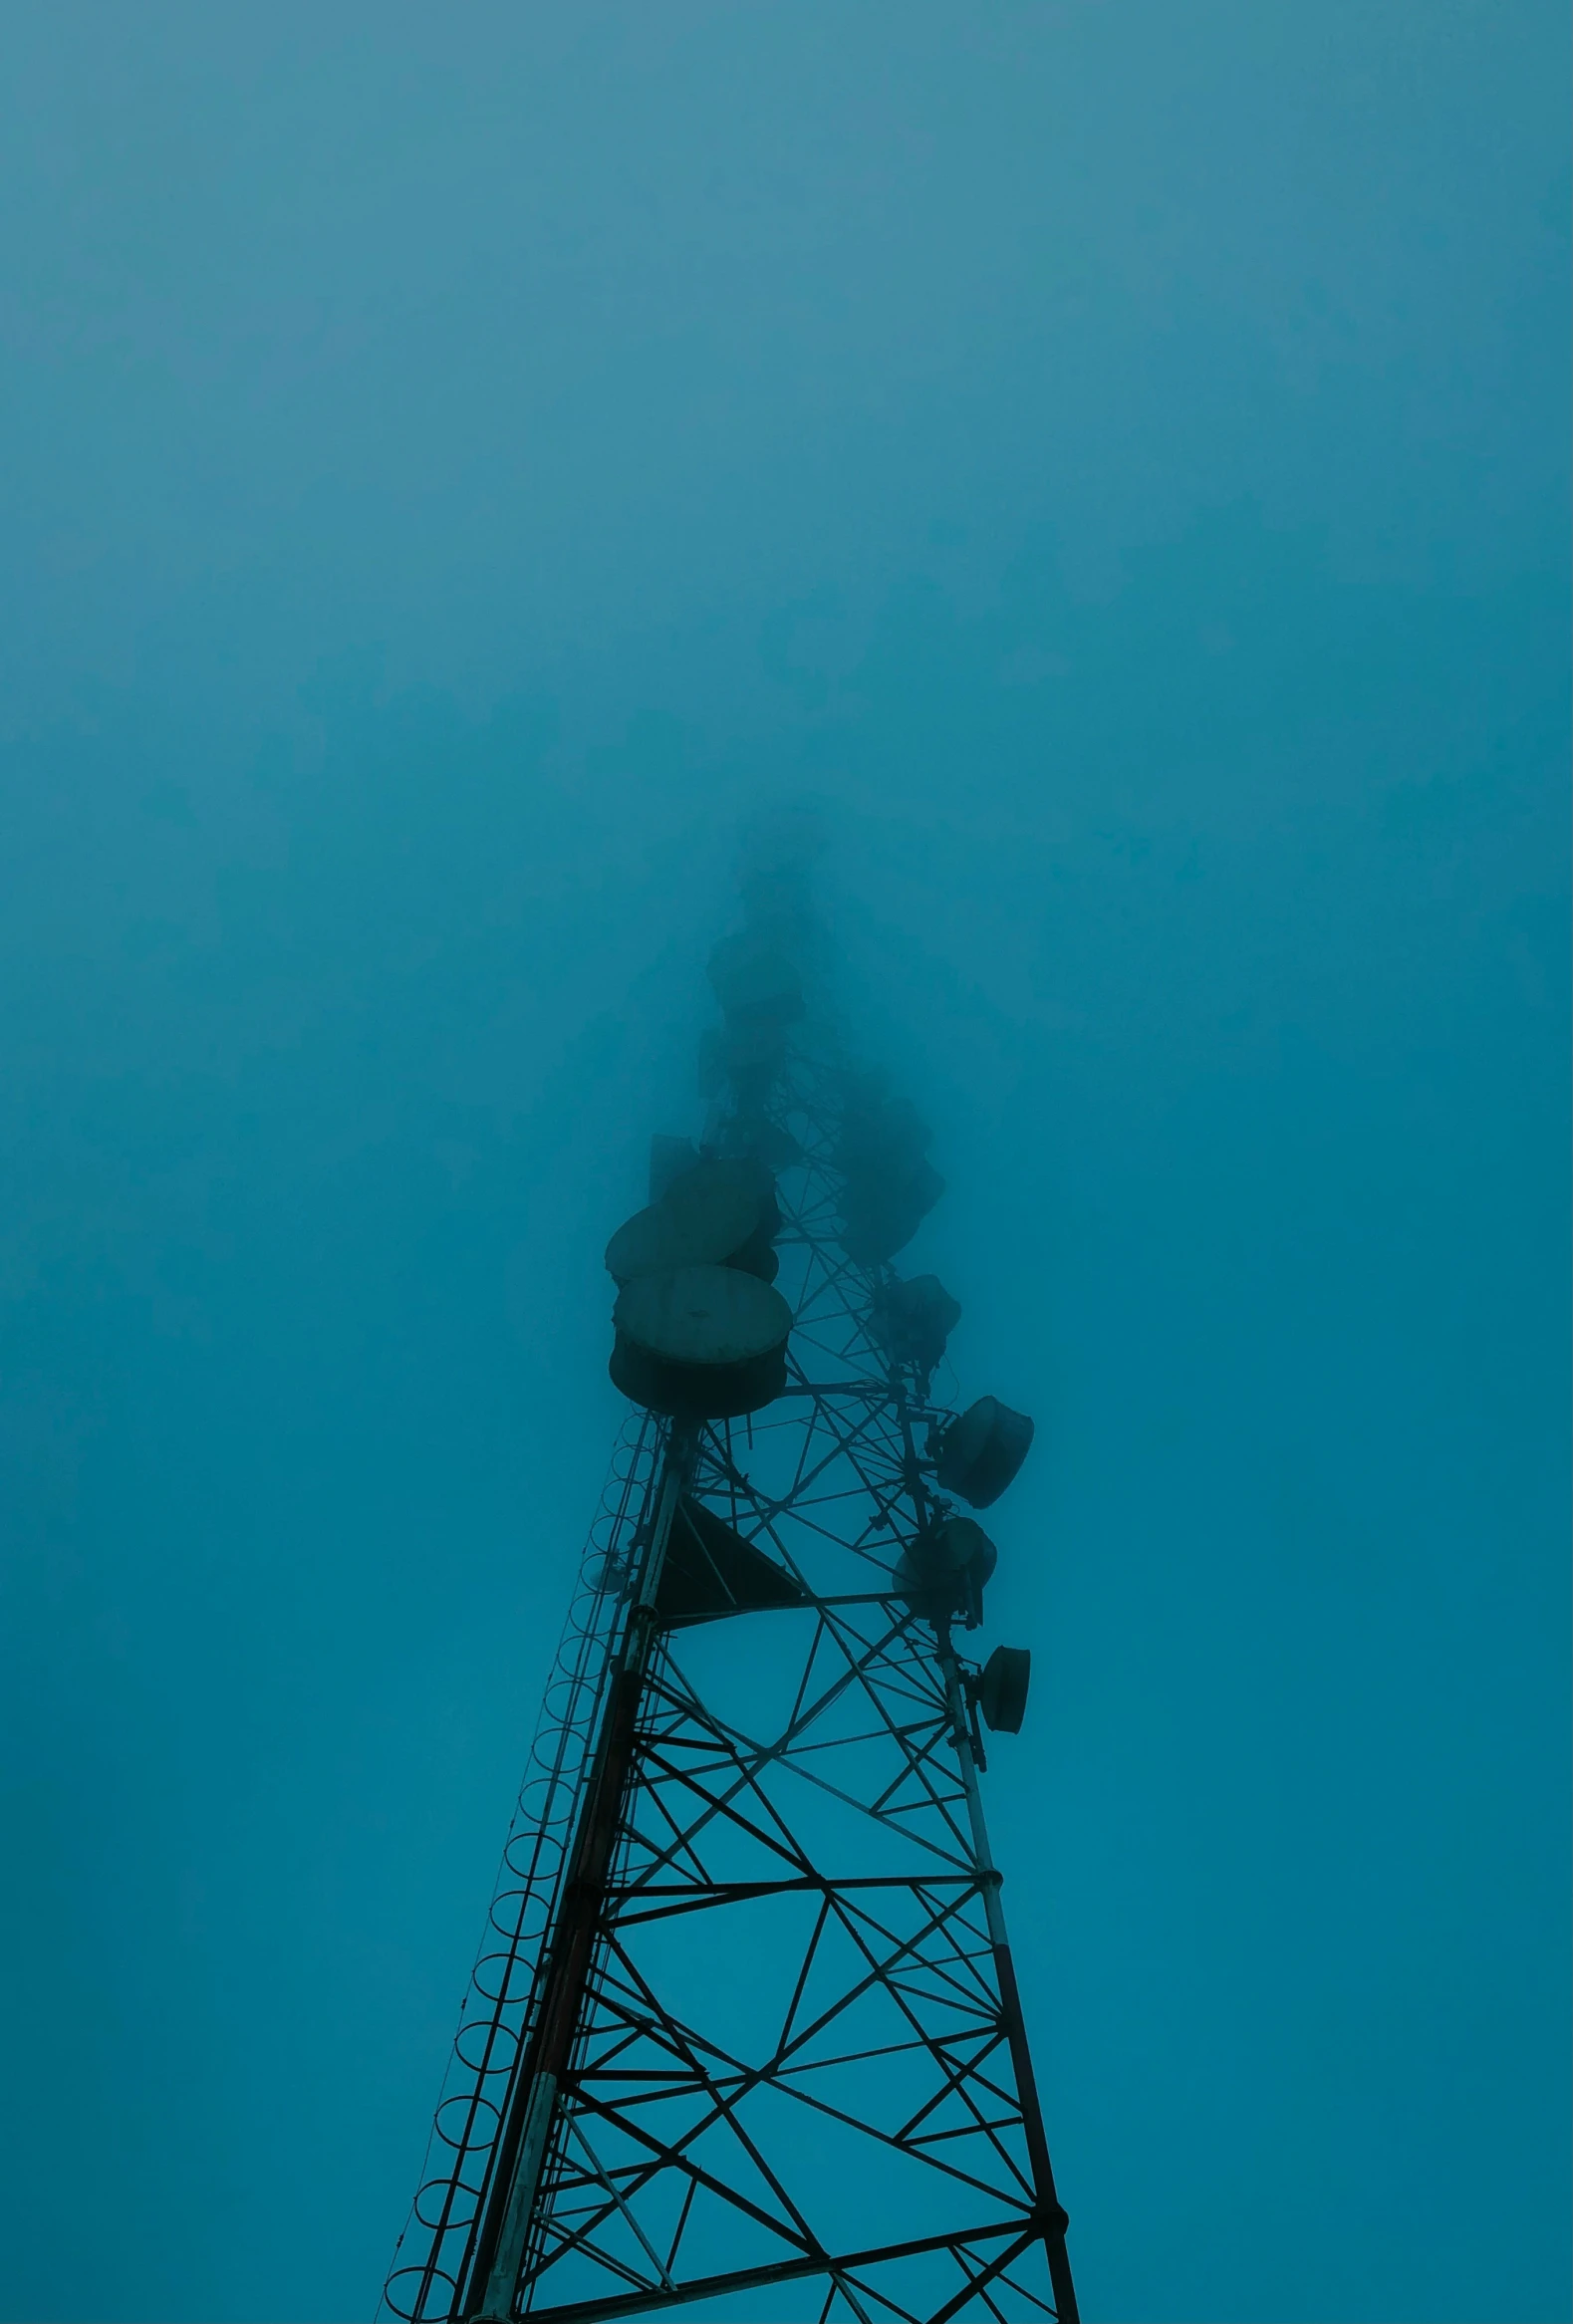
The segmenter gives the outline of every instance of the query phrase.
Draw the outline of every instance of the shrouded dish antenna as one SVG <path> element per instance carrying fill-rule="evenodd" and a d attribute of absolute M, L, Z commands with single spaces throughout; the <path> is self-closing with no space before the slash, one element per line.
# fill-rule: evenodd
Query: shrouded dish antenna
<path fill-rule="evenodd" d="M 625 1223 L 612 1238 L 606 1250 L 606 1268 L 620 1284 L 679 1267 L 729 1265 L 772 1281 L 777 1270 L 773 1242 L 781 1222 L 772 1176 L 765 1164 L 749 1159 L 727 1160 L 694 1158 L 667 1178 L 659 1197 Z"/>
<path fill-rule="evenodd" d="M 1020 1470 L 1035 1433 L 1033 1420 L 989 1396 L 977 1401 L 933 1441 L 937 1481 L 943 1491 L 955 1493 L 975 1507 L 986 1507 L 1004 1492 Z"/>
<path fill-rule="evenodd" d="M 997 1565 L 997 1547 L 979 1525 L 967 1517 L 949 1516 L 917 1536 L 903 1552 L 893 1576 L 897 1591 L 913 1609 L 935 1621 L 958 1617 L 970 1628 L 981 1619 L 981 1592 Z"/>
<path fill-rule="evenodd" d="M 615 1386 L 633 1401 L 653 1411 L 686 1419 L 733 1419 L 764 1408 L 784 1389 L 792 1310 L 780 1295 L 755 1276 L 731 1266 L 699 1265 L 641 1275 L 623 1286 L 613 1311 L 616 1338 L 609 1371 Z"/>
<path fill-rule="evenodd" d="M 944 1190 L 944 1181 L 925 1157 L 931 1133 L 908 1102 L 892 1099 L 870 1083 L 850 1087 L 836 1159 L 844 1179 L 842 1247 L 856 1263 L 873 1266 L 889 1260 L 909 1242 Z"/>
<path fill-rule="evenodd" d="M 896 1362 L 915 1364 L 925 1379 L 943 1358 L 948 1335 L 961 1318 L 961 1306 L 932 1274 L 889 1282 L 874 1303 L 872 1320 L 875 1335 Z"/>

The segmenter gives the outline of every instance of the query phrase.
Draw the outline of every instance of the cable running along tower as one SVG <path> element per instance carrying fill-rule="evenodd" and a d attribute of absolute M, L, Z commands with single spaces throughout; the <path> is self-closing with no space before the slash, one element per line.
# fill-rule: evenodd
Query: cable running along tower
<path fill-rule="evenodd" d="M 1031 1441 L 1032 1422 L 987 1396 L 958 1417 L 931 1401 L 930 1380 L 960 1309 L 931 1275 L 902 1279 L 892 1264 L 942 1190 L 914 1110 L 850 1062 L 804 996 L 811 934 L 799 866 L 787 860 L 744 881 L 745 924 L 710 960 L 725 1027 L 706 1044 L 710 1107 L 702 1141 L 654 1140 L 650 1203 L 614 1235 L 606 1260 L 617 1288 L 612 1378 L 632 1403 L 586 1554 L 433 2128 L 423 2180 L 387 2283 L 383 2313 L 424 2324 L 574 2324 L 687 2306 L 697 2319 L 794 2324 L 1078 2321 L 1066 2242 L 979 1793 L 985 1732 L 1020 1728 L 1029 1658 L 1001 1647 L 979 1667 L 964 1651 L 996 1553 L 974 1515 L 1008 1488 Z"/>

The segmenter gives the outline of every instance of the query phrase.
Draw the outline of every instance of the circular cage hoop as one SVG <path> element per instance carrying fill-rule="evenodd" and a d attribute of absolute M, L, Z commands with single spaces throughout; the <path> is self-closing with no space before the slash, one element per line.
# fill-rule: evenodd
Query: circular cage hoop
<path fill-rule="evenodd" d="M 509 2073 L 518 2045 L 518 2035 L 499 2019 L 471 2018 L 461 2027 L 454 2043 L 454 2053 L 470 2073 L 480 2075 Z"/>
<path fill-rule="evenodd" d="M 497 2009 L 523 2009 L 533 1976 L 533 1963 L 519 1958 L 517 1954 L 498 1951 L 484 1954 L 476 1964 L 472 1974 L 472 1982 L 477 1993 Z"/>
<path fill-rule="evenodd" d="M 429 2180 L 418 2190 L 413 2208 L 416 2217 L 423 2226 L 442 2232 L 467 2229 L 476 2215 L 478 2193 L 461 2180 Z"/>
<path fill-rule="evenodd" d="M 494 2144 L 500 2119 L 499 2110 L 490 2100 L 473 2093 L 457 2093 L 441 2102 L 434 2121 L 436 2134 L 443 2144 L 456 2153 L 489 2151 Z"/>
<path fill-rule="evenodd" d="M 452 2314 L 458 2291 L 457 2279 L 445 2271 L 433 2268 L 405 2267 L 394 2271 L 389 2280 L 385 2293 L 386 2302 L 393 2314 L 406 2324 L 443 2324 Z"/>

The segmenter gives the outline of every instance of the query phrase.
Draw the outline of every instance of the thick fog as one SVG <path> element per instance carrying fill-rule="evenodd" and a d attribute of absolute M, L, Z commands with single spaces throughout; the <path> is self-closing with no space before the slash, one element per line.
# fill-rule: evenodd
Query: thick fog
<path fill-rule="evenodd" d="M 1085 2314 L 1146 2324 L 1533 2324 L 1566 2314 L 1566 25 L 1549 0 L 988 0 L 272 6 L 21 0 L 3 38 L 2 1212 L 6 2132 L 0 2311 L 65 2324 L 330 2324 L 371 2314 L 408 2201 L 557 1631 L 618 1422 L 602 1245 L 641 1196 L 648 1134 L 695 1130 L 706 951 L 731 922 L 739 834 L 774 800 L 813 802 L 845 1018 L 930 1122 L 948 1192 L 910 1250 L 962 1300 L 952 1378 L 1034 1413 L 1039 1442 L 1000 1519 L 987 1634 L 1034 1650 L 1028 1724 L 993 1754 L 986 1792 Z"/>

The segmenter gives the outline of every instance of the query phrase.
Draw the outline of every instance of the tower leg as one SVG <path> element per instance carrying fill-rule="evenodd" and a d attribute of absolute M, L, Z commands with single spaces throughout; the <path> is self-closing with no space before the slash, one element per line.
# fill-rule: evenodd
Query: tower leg
<path fill-rule="evenodd" d="M 983 1886 L 983 1900 L 999 1990 L 1002 2019 L 1017 2086 L 1023 2126 L 1039 2208 L 1039 2218 L 1059 2324 L 1079 2324 L 1079 2313 L 1066 2243 L 1068 2216 L 1058 2200 L 1000 1896 L 1001 1877 L 992 1863 L 960 1674 L 946 1623 L 938 1626 L 938 1651 L 966 1801 L 974 1855 Z"/>

